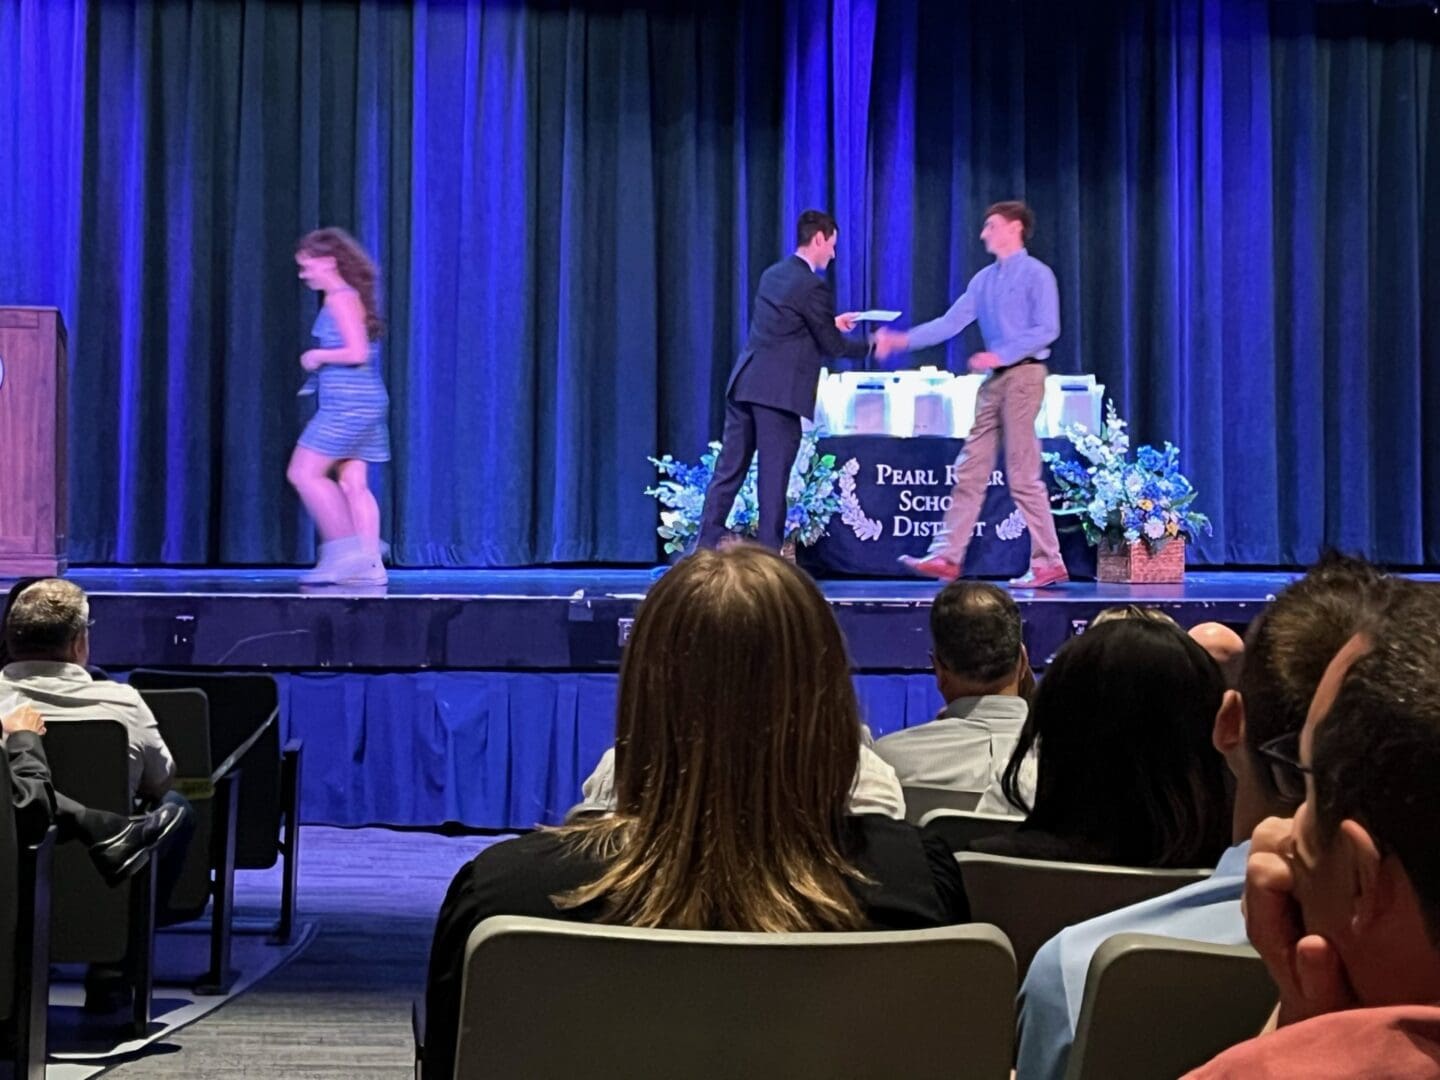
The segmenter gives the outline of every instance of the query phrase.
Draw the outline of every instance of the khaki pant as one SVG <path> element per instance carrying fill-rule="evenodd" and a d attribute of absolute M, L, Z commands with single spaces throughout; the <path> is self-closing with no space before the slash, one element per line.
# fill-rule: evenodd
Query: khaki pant
<path fill-rule="evenodd" d="M 1047 488 L 1042 473 L 1041 446 L 1033 428 L 1043 401 L 1047 369 L 1043 364 L 1032 363 L 991 373 L 978 393 L 974 423 L 956 465 L 957 477 L 945 523 L 946 533 L 936 537 L 930 551 L 961 565 L 984 501 L 987 486 L 1003 444 L 1006 478 L 1011 496 L 1026 521 L 1031 538 L 1031 567 L 1048 567 L 1062 564 Z"/>

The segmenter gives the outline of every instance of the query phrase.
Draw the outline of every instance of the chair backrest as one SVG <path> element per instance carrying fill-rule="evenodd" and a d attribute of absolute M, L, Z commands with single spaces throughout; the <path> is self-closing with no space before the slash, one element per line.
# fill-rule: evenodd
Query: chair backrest
<path fill-rule="evenodd" d="M 919 824 L 926 815 L 936 809 L 949 809 L 963 811 L 973 811 L 981 796 L 982 792 L 971 792 L 925 786 L 903 786 L 905 804 L 905 820 L 913 824 Z"/>
<path fill-rule="evenodd" d="M 175 761 L 177 779 L 188 781 L 209 780 L 215 765 L 211 746 L 208 698 L 204 691 L 197 689 L 176 689 L 170 690 L 142 689 L 141 696 L 155 717 L 162 737 Z"/>
<path fill-rule="evenodd" d="M 275 865 L 279 850 L 281 811 L 281 736 L 278 720 L 279 693 L 274 678 L 266 674 L 170 672 L 139 669 L 131 673 L 128 682 L 138 690 L 198 689 L 208 698 L 212 766 L 217 768 L 252 738 L 256 739 L 235 763 L 241 769 L 235 866 L 239 869 L 265 869 Z"/>
<path fill-rule="evenodd" d="M 208 700 L 204 692 L 196 689 L 168 690 L 140 690 L 145 702 L 155 716 L 160 733 L 176 764 L 175 789 L 189 801 L 195 816 L 194 832 L 180 870 L 166 901 L 162 921 L 166 925 L 199 917 L 204 911 L 210 896 L 210 880 L 214 786 L 210 778 L 214 763 L 211 744 Z"/>
<path fill-rule="evenodd" d="M 996 927 L 975 925 L 903 932 L 777 934 L 650 930 L 503 916 L 483 921 L 467 941 L 455 1078 L 581 1075 L 592 1078 L 675 1075 L 697 1080 L 739 1077 L 956 1077 L 1007 1080 L 1011 1063 L 1015 974 L 1010 948 Z"/>
<path fill-rule="evenodd" d="M 968 811 L 939 808 L 925 814 L 918 824 L 927 832 L 938 836 L 948 843 L 952 852 L 967 851 L 976 840 L 1012 832 L 1022 824 L 1024 819 L 1020 817 L 979 813 Z"/>
<path fill-rule="evenodd" d="M 956 853 L 973 919 L 998 925 L 1008 936 L 1014 949 L 1019 976 L 1022 980 L 1035 953 L 1045 941 L 1068 926 L 1207 878 L 1210 870 L 1134 868 L 1006 857 L 972 852 Z"/>
<path fill-rule="evenodd" d="M 116 963 L 124 956 L 129 932 L 129 890 L 125 884 L 109 887 L 92 864 L 85 844 L 75 838 L 55 848 L 52 875 L 51 958 L 54 963 L 85 962 Z M 131 810 L 129 779 L 129 735 L 124 723 L 111 719 L 51 720 L 43 740 L 55 791 L 89 808 L 128 816 Z"/>
<path fill-rule="evenodd" d="M 19 971 L 19 944 L 16 937 L 20 902 L 19 888 L 20 856 L 14 809 L 11 773 L 7 757 L 0 751 L 0 802 L 0 1019 L 10 1017 L 16 998 L 16 981 Z"/>
<path fill-rule="evenodd" d="M 1239 1042 L 1260 1032 L 1279 996 L 1260 957 L 1248 946 L 1221 946 L 1141 934 L 1119 934 L 1105 941 L 1090 962 L 1077 1030 L 1066 1073 L 1066 1080 L 1103 1080 L 1122 1076 L 1130 1080 L 1173 1080 Z"/>

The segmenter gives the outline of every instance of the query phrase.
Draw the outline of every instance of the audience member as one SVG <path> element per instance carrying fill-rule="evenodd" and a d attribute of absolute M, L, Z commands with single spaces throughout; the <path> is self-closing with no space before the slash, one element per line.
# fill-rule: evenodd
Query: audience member
<path fill-rule="evenodd" d="M 1244 662 L 1244 640 L 1236 631 L 1221 622 L 1202 622 L 1190 628 L 1189 635 L 1208 653 L 1221 669 L 1227 689 L 1234 689 L 1238 686 Z"/>
<path fill-rule="evenodd" d="M 792 931 L 918 928 L 961 921 L 967 916 L 958 868 L 945 845 L 923 840 L 919 830 L 880 815 L 846 815 L 846 800 L 853 783 L 860 748 L 859 719 L 843 635 L 820 591 L 804 574 L 770 552 L 748 546 L 690 556 L 661 578 L 642 603 L 622 665 L 617 708 L 616 813 L 493 845 L 458 872 L 442 905 L 433 943 L 427 991 L 426 1076 L 452 1075 L 465 944 L 474 927 L 492 915 L 518 914 L 659 928 Z"/>
<path fill-rule="evenodd" d="M 10 660 L 0 672 L 0 711 L 22 704 L 34 705 L 50 724 L 73 719 L 115 719 L 124 723 L 130 735 L 130 780 L 132 796 L 157 801 L 169 792 L 174 771 L 174 761 L 159 732 L 155 718 L 137 691 L 125 684 L 94 680 L 85 667 L 89 658 L 89 603 L 82 589 L 64 579 L 52 578 L 35 581 L 16 595 L 5 622 L 4 635 Z"/>
<path fill-rule="evenodd" d="M 1208 747 L 1210 732 L 1225 690 L 1219 670 L 1206 653 L 1177 627 L 1148 619 L 1125 619 L 1095 627 L 1063 644 L 1038 686 L 1035 704 L 1001 781 L 1007 798 L 1018 806 L 1027 803 L 1018 786 L 1021 767 L 1033 745 L 1039 749 L 1034 803 L 1019 829 L 976 842 L 974 850 L 1001 855 L 1146 867 L 1193 867 L 1211 865 L 1227 845 L 1229 807 L 1220 759 Z"/>
<path fill-rule="evenodd" d="M 1435 585 L 1397 584 L 1383 618 L 1348 641 L 1327 667 L 1300 734 L 1270 748 L 1274 758 L 1285 762 L 1290 784 L 1306 793 L 1293 819 L 1269 818 L 1254 831 L 1244 894 L 1246 930 L 1280 989 L 1277 1030 L 1240 1044 L 1189 1075 L 1196 1080 L 1259 1077 L 1317 1080 L 1365 1075 L 1396 1080 L 1429 1080 L 1440 1073 L 1440 824 L 1434 810 L 1435 777 L 1440 774 L 1440 596 Z"/>
<path fill-rule="evenodd" d="M 1041 948 L 1029 968 L 1019 998 L 1018 1075 L 1030 1080 L 1059 1080 L 1065 1075 L 1091 959 L 1101 944 L 1114 934 L 1137 932 L 1224 944 L 1239 944 L 1247 940 L 1239 904 L 1252 831 L 1266 816 L 1292 814 L 1304 794 L 1264 753 L 1268 744 L 1299 732 L 1326 664 L 1384 602 L 1386 579 L 1365 562 L 1330 557 L 1284 591 L 1251 626 L 1237 689 L 1228 690 L 1214 721 L 1212 741 L 1235 779 L 1235 794 L 1230 846 L 1208 880 L 1065 929 Z M 1234 653 L 1228 627 L 1210 637 Z"/>
<path fill-rule="evenodd" d="M 988 583 L 959 580 L 948 585 L 935 597 L 930 614 L 932 645 L 930 656 L 937 686 L 946 704 L 933 721 L 884 736 L 874 743 L 875 752 L 893 768 L 901 784 L 939 788 L 965 792 L 983 792 L 1008 759 L 1027 717 L 1027 700 L 1019 695 L 1030 664 L 1022 641 L 1022 621 L 1018 606 L 1008 592 Z"/>
<path fill-rule="evenodd" d="M 184 797 L 171 790 L 175 762 L 161 736 L 157 722 L 138 691 L 126 684 L 95 680 L 86 668 L 89 657 L 89 603 L 82 589 L 60 578 L 45 578 L 16 591 L 5 621 L 4 635 L 10 660 L 0 672 L 0 712 L 21 704 L 32 705 L 50 725 L 78 720 L 113 719 L 123 723 L 129 735 L 129 780 L 132 805 L 170 807 L 165 816 L 171 823 L 157 849 L 155 900 L 160 924 L 167 923 L 166 904 L 176 885 L 193 832 L 194 818 Z M 86 978 L 86 1012 L 110 1013 L 128 1005 L 131 990 L 126 974 L 136 960 L 130 956 L 116 965 L 91 965 Z"/>
<path fill-rule="evenodd" d="M 1134 604 L 1114 605 L 1102 610 L 1091 620 L 1089 626 L 1093 628 L 1118 620 L 1137 619 L 1153 621 L 1179 629 L 1179 625 L 1172 616 L 1158 608 Z"/>
<path fill-rule="evenodd" d="M 1008 790 L 1004 778 L 1008 763 L 1001 763 L 994 771 L 975 808 L 976 813 L 1014 817 L 1024 817 L 1034 800 L 1037 772 L 1038 744 L 1032 740 L 1028 752 L 1014 767 Z M 1157 608 L 1126 603 L 1101 610 L 1088 625 L 1092 628 L 1119 620 L 1139 619 L 1181 629 L 1171 616 Z M 1033 708 L 1037 684 L 1027 662 L 1028 682 L 1022 686 L 1021 693 Z"/>

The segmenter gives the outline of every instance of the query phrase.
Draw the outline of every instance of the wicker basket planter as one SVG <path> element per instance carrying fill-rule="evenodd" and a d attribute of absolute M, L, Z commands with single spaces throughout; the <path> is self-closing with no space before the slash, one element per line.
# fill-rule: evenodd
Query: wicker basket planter
<path fill-rule="evenodd" d="M 1157 554 L 1151 554 L 1142 540 L 1127 544 L 1101 543 L 1097 550 L 1097 580 L 1104 582 L 1140 584 L 1180 583 L 1185 577 L 1185 542 L 1177 537 L 1166 543 Z"/>

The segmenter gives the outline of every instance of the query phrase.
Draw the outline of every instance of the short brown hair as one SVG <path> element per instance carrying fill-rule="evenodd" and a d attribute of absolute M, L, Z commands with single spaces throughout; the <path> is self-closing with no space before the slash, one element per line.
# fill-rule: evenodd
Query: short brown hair
<path fill-rule="evenodd" d="M 948 671 L 979 686 L 1002 684 L 1015 676 L 1021 655 L 1023 625 L 1019 609 L 1009 592 L 987 582 L 959 580 L 945 586 L 931 604 L 930 627 L 934 657 Z"/>
<path fill-rule="evenodd" d="M 13 660 L 60 660 L 74 642 L 87 629 L 89 613 L 88 601 L 84 591 L 71 582 L 57 578 L 45 578 L 31 583 L 17 593 L 5 618 L 4 632 L 7 652 Z"/>
<path fill-rule="evenodd" d="M 828 238 L 838 232 L 838 224 L 833 216 L 823 211 L 810 209 L 803 212 L 798 219 L 796 230 L 797 246 L 802 247 L 807 246 L 818 232 Z"/>
<path fill-rule="evenodd" d="M 1314 694 L 1331 659 L 1387 602 L 1389 581 L 1379 569 L 1362 560 L 1328 552 L 1305 576 L 1283 589 L 1248 629 L 1238 688 L 1245 707 L 1246 739 L 1252 749 L 1302 728 Z"/>
<path fill-rule="evenodd" d="M 1376 621 L 1362 630 L 1371 647 L 1350 666 L 1327 715 L 1314 727 L 1311 751 L 1316 829 L 1327 847 L 1343 819 L 1353 819 L 1365 827 L 1382 854 L 1397 857 L 1416 893 L 1432 944 L 1440 944 L 1440 835 L 1433 803 L 1434 780 L 1440 768 L 1440 585 L 1399 580 L 1391 585 L 1387 606 Z"/>
<path fill-rule="evenodd" d="M 653 587 L 641 605 L 622 661 L 617 711 L 616 814 L 567 827 L 561 834 L 606 858 L 608 866 L 596 881 L 554 899 L 562 909 L 599 900 L 607 922 L 657 928 L 781 931 L 859 929 L 865 920 L 847 882 L 861 878 L 843 854 L 846 805 L 858 765 L 861 728 L 841 629 L 817 587 L 805 574 L 767 550 L 739 544 L 723 552 L 701 551 L 678 564 Z"/>
<path fill-rule="evenodd" d="M 1022 225 L 1023 237 L 1027 242 L 1033 233 L 1035 225 L 1035 216 L 1032 210 L 1023 201 L 1015 200 L 1008 200 L 994 203 L 986 211 L 982 220 L 997 215 L 1009 221 L 1019 221 Z"/>

